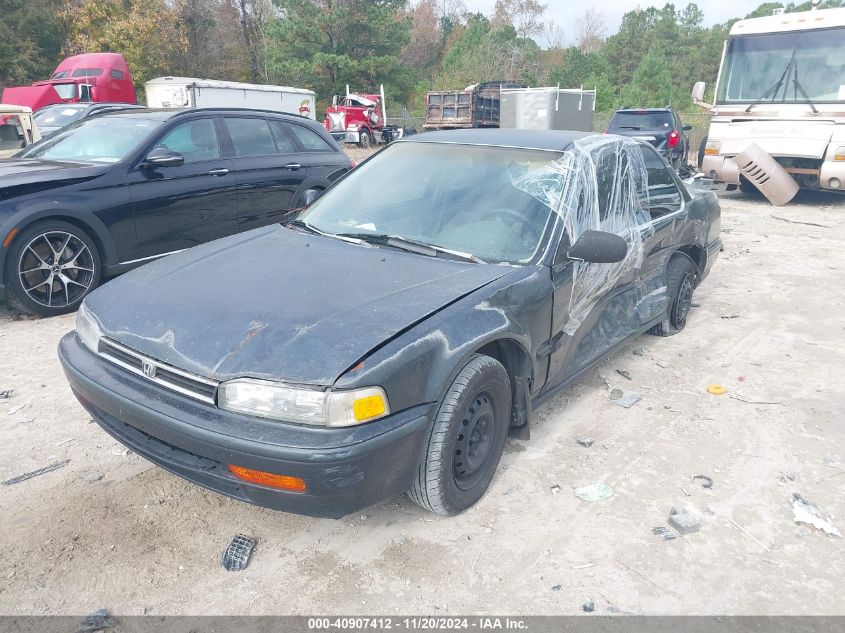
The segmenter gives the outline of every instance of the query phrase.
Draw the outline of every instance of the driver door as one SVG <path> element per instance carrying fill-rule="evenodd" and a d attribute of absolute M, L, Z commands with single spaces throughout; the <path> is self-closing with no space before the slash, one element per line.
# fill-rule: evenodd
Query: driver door
<path fill-rule="evenodd" d="M 552 387 L 571 378 L 638 330 L 640 322 L 636 312 L 642 294 L 635 254 L 631 247 L 625 261 L 611 264 L 586 263 L 567 259 L 566 253 L 572 243 L 566 231 L 560 242 L 552 269 L 554 296 L 551 334 L 548 349 L 550 359 L 548 385 Z M 598 206 L 598 217 L 589 228 L 621 234 L 622 227 L 629 217 L 628 204 L 639 204 L 632 182 L 623 176 L 627 169 L 625 150 L 610 142 L 595 149 L 592 157 L 596 173 L 584 179 L 587 185 L 577 201 L 582 213 L 577 214 L 583 219 L 585 206 L 592 204 Z M 626 227 L 639 234 L 639 225 Z M 590 204 L 590 196 L 595 194 L 598 198 Z M 588 227 L 582 221 L 580 231 Z M 594 183 L 594 194 L 589 191 Z"/>
<path fill-rule="evenodd" d="M 171 253 L 237 232 L 238 222 L 235 175 L 232 159 L 223 155 L 214 117 L 201 117 L 182 122 L 171 128 L 147 149 L 147 153 L 157 147 L 164 147 L 180 153 L 184 156 L 184 164 L 179 166 L 155 167 L 137 166 L 131 169 L 128 176 L 141 258 Z"/>

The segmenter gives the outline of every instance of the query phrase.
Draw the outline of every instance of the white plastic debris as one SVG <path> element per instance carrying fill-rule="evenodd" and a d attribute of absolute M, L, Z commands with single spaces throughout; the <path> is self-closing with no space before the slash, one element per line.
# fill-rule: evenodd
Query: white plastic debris
<path fill-rule="evenodd" d="M 830 536 L 841 537 L 841 532 L 832 524 L 832 517 L 826 515 L 815 505 L 798 493 L 793 493 L 792 498 L 792 505 L 795 523 L 800 523 L 807 524 L 821 530 Z"/>
<path fill-rule="evenodd" d="M 604 500 L 610 498 L 615 493 L 611 485 L 601 482 L 596 483 L 581 487 L 574 490 L 575 495 L 582 500 L 590 502 Z"/>
<path fill-rule="evenodd" d="M 619 390 L 614 390 L 611 395 L 611 401 L 612 403 L 625 408 L 629 408 L 641 400 L 642 395 L 638 392 Z"/>

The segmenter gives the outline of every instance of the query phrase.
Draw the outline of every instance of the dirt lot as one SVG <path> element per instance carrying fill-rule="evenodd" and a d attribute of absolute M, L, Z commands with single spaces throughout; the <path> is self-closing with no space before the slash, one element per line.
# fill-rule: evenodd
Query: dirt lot
<path fill-rule="evenodd" d="M 15 390 L 0 406 L 0 481 L 67 458 L 66 467 L 12 486 L 1 486 L 0 613 L 85 613 L 102 606 L 117 614 L 462 613 L 579 613 L 584 602 L 594 600 L 597 613 L 694 614 L 843 614 L 842 587 L 845 582 L 844 541 L 794 523 L 790 494 L 799 492 L 832 516 L 839 529 L 845 532 L 845 288 L 845 198 L 804 196 L 799 203 L 778 210 L 735 193 L 723 197 L 724 250 L 711 275 L 697 291 L 688 329 L 674 338 L 641 337 L 538 411 L 528 442 L 509 441 L 500 471 L 486 497 L 473 509 L 457 518 L 434 518 L 404 499 L 393 499 L 343 520 L 316 520 L 251 507 L 194 486 L 124 451 L 91 421 L 71 395 L 54 352 L 59 338 L 73 326 L 73 315 L 44 320 L 24 320 L 0 303 L 0 390 Z M 701 515 L 701 532 L 667 541 L 652 533 L 652 527 L 664 525 L 672 506 L 688 506 Z M 247 571 L 225 572 L 217 559 L 237 532 L 253 535 L 259 542 Z M 573 487 L 604 481 L 616 491 L 605 501 L 585 502 L 573 495 Z M 610 404 L 607 385 L 640 391 L 643 399 L 629 410 Z M 713 478 L 712 490 L 690 480 L 699 473 Z M 709 382 L 727 386 L 726 396 L 706 393 Z M 591 448 L 581 447 L 575 439 L 587 435 L 596 438 Z M 629 371 L 630 382 L 615 370 Z"/>

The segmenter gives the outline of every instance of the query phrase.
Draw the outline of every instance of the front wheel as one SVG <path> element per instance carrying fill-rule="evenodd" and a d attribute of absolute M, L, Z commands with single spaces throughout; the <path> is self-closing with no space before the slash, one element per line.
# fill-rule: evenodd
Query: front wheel
<path fill-rule="evenodd" d="M 664 337 L 673 335 L 684 329 L 692 303 L 693 292 L 698 282 L 698 271 L 694 263 L 686 255 L 676 255 L 670 260 L 667 271 L 667 295 L 669 300 L 666 317 L 663 321 L 649 330 L 651 334 Z"/>
<path fill-rule="evenodd" d="M 16 237 L 9 251 L 6 262 L 7 299 L 12 306 L 22 311 L 45 316 L 52 316 L 73 311 L 77 308 L 87 294 L 98 285 L 101 273 L 101 259 L 95 243 L 88 234 L 72 224 L 56 220 L 49 220 L 33 224 Z"/>
<path fill-rule="evenodd" d="M 359 142 L 358 144 L 360 148 L 365 149 L 370 148 L 372 142 L 372 138 L 369 132 L 364 130 L 359 133 Z"/>
<path fill-rule="evenodd" d="M 437 514 L 451 516 L 466 510 L 478 501 L 486 491 L 497 468 L 508 432 L 511 404 L 511 390 L 507 372 L 499 362 L 488 356 L 474 354 L 453 381 L 442 401 L 421 458 L 417 478 L 408 494 L 412 501 Z"/>

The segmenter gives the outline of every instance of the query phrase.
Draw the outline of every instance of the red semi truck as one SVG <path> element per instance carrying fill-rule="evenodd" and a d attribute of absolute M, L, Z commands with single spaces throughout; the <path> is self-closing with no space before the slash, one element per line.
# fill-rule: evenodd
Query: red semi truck
<path fill-rule="evenodd" d="M 403 136 L 403 129 L 386 124 L 386 116 L 384 90 L 381 85 L 379 94 L 350 93 L 347 85 L 346 96 L 335 95 L 332 100 L 332 105 L 327 109 L 324 126 L 337 141 L 356 144 L 363 148 L 369 148 L 371 144 L 388 143 Z"/>
<path fill-rule="evenodd" d="M 136 103 L 137 99 L 133 82 L 127 63 L 121 54 L 113 53 L 88 53 L 69 57 L 62 61 L 57 67 L 49 80 L 36 82 L 29 86 L 4 88 L 0 102 L 30 107 L 34 111 L 51 104 L 79 102 L 103 102 Z"/>

